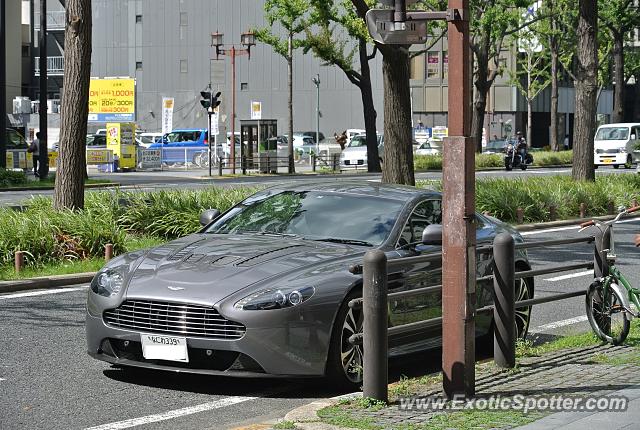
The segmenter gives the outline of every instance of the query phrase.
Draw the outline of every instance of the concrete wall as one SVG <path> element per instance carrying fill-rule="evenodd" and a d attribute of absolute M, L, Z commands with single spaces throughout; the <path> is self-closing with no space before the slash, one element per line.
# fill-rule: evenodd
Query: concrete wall
<path fill-rule="evenodd" d="M 12 102 L 15 97 L 21 95 L 22 91 L 22 62 L 21 58 L 22 30 L 21 26 L 22 4 L 18 1 L 8 1 L 6 4 L 6 56 L 6 95 L 7 93 L 6 105 L 7 113 L 12 113 L 13 109 Z"/>

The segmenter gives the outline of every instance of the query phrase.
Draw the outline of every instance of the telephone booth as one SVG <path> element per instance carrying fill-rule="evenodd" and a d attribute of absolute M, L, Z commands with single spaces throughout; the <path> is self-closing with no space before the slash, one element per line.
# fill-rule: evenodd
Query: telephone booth
<path fill-rule="evenodd" d="M 259 120 L 240 120 L 241 132 L 242 149 L 246 165 L 246 169 L 252 170 L 256 169 L 263 173 L 277 173 L 277 120 L 271 119 L 263 119 Z"/>

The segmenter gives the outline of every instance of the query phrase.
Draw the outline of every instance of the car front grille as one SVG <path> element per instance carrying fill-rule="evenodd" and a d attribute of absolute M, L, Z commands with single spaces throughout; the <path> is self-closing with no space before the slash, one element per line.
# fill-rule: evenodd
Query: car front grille
<path fill-rule="evenodd" d="M 611 148 L 609 149 L 596 149 L 596 153 L 599 154 L 616 154 L 620 152 L 618 148 Z"/>
<path fill-rule="evenodd" d="M 246 327 L 239 323 L 228 320 L 219 314 L 217 310 L 211 307 L 152 301 L 129 300 L 122 303 L 118 308 L 107 310 L 103 313 L 103 320 L 109 326 L 123 329 L 170 335 L 189 336 L 213 339 L 233 340 L 242 338 L 246 331 Z"/>

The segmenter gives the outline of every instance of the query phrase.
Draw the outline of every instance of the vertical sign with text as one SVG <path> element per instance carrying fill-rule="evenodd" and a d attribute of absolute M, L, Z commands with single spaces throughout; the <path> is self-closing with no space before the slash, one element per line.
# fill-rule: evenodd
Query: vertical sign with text
<path fill-rule="evenodd" d="M 254 120 L 261 120 L 262 118 L 262 109 L 261 102 L 257 101 L 252 101 L 251 104 L 251 119 Z"/>
<path fill-rule="evenodd" d="M 162 102 L 162 133 L 165 134 L 171 132 L 173 127 L 172 123 L 174 104 L 174 98 L 163 97 Z"/>

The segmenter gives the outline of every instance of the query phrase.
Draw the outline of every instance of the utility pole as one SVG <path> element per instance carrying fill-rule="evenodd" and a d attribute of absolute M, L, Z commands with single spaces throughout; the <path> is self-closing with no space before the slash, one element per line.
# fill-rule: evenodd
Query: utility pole
<path fill-rule="evenodd" d="M 318 73 L 312 80 L 316 87 L 317 91 L 317 98 L 316 121 L 316 156 L 318 156 L 319 150 L 319 146 L 320 138 L 319 140 L 320 132 L 320 79 Z"/>
<path fill-rule="evenodd" d="M 6 142 L 7 134 L 6 130 L 7 120 L 6 103 L 7 105 L 6 94 L 6 0 L 0 0 L 0 168 L 6 168 Z"/>
<path fill-rule="evenodd" d="M 39 128 L 40 132 L 39 165 L 39 172 L 40 180 L 44 180 L 48 175 L 49 170 L 48 161 L 48 154 L 47 131 L 48 127 L 47 114 L 47 93 L 48 89 L 47 80 L 47 44 L 46 40 L 47 34 L 47 15 L 46 0 L 40 0 L 40 21 L 39 44 L 39 50 L 40 54 L 39 61 L 40 74 L 39 83 L 40 94 L 39 99 Z"/>

